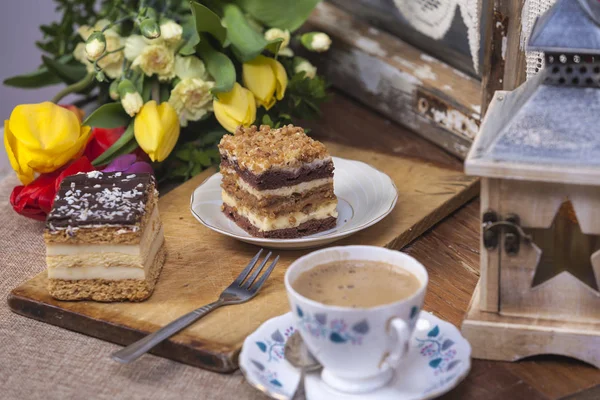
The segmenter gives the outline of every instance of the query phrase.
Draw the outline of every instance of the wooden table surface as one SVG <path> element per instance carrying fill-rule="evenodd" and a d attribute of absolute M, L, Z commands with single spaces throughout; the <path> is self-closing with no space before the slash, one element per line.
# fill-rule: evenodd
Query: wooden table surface
<path fill-rule="evenodd" d="M 79 399 L 83 393 L 95 393 L 95 398 L 109 399 L 122 390 L 130 390 L 132 398 L 166 398 L 263 400 L 264 396 L 248 386 L 239 370 L 231 375 L 220 375 L 151 356 L 146 357 L 131 365 L 125 366 L 110 362 L 108 355 L 118 347 L 37 323 L 9 314 L 10 325 L 4 325 L 9 341 L 0 341 L 0 349 L 6 343 L 0 356 L 0 372 L 5 365 L 13 386 L 1 388 L 6 374 L 0 373 L 0 399 L 57 398 L 60 389 L 62 399 Z M 424 308 L 460 327 L 464 315 L 479 276 L 479 202 L 474 200 L 440 223 L 407 247 L 405 251 L 421 261 L 429 271 L 430 283 Z M 559 357 L 545 356 L 514 363 L 474 360 L 472 370 L 464 382 L 441 398 L 467 400 L 529 400 L 566 398 L 581 400 L 600 399 L 600 371 L 579 362 Z M 335 95 L 323 110 L 326 118 L 312 124 L 315 136 L 341 140 L 375 150 L 414 158 L 462 170 L 461 162 L 420 138 L 346 98 Z M 10 231 L 14 236 L 27 228 L 34 236 L 32 223 L 15 219 Z M 32 384 L 50 391 L 33 396 Z M 10 255 L 11 248 L 3 256 L 13 264 L 18 257 Z M 65 349 L 68 336 L 73 349 Z M 26 360 L 33 369 L 23 369 Z M 0 338 L 3 326 L 0 317 Z M 37 255 L 30 248 L 28 254 Z M 71 363 L 78 365 L 77 371 Z"/>
<path fill-rule="evenodd" d="M 470 202 L 403 250 L 424 264 L 429 272 L 430 281 L 424 309 L 460 327 L 479 276 L 479 199 Z M 441 399 L 479 400 L 522 399 L 533 400 L 566 398 L 579 400 L 600 399 L 600 371 L 582 362 L 558 356 L 538 356 L 515 363 L 479 360 L 473 360 L 472 369 L 466 380 Z M 323 111 L 327 118 L 315 124 L 314 136 L 341 140 L 382 152 L 389 152 L 404 156 L 421 158 L 430 162 L 462 169 L 462 161 L 437 150 L 423 151 L 424 146 L 412 137 L 383 135 L 375 134 L 379 131 L 398 131 L 399 127 L 391 124 L 383 118 L 341 96 L 336 96 L 326 105 Z M 364 136 L 353 135 L 341 138 L 337 132 L 356 132 L 355 128 L 350 130 L 350 124 L 355 124 L 359 119 L 365 128 Z M 356 116 L 344 119 L 350 109 Z M 340 124 L 348 124 L 348 130 L 340 129 Z"/>

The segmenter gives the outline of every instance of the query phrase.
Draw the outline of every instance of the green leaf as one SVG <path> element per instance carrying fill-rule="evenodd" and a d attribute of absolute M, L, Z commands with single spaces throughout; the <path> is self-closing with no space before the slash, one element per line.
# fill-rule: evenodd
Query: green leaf
<path fill-rule="evenodd" d="M 208 167 L 212 165 L 212 161 L 210 155 L 204 151 L 200 150 L 194 150 L 193 152 L 194 160 L 198 162 L 201 166 L 206 167 Z"/>
<path fill-rule="evenodd" d="M 213 161 L 215 163 L 219 161 L 220 161 L 221 156 L 219 150 L 216 148 L 210 148 L 212 149 L 208 149 L 205 151 Z"/>
<path fill-rule="evenodd" d="M 265 39 L 262 34 L 253 29 L 249 24 L 239 7 L 232 4 L 228 4 L 224 6 L 224 15 L 223 19 L 227 27 L 227 34 L 235 55 L 242 62 L 250 61 L 260 54 L 267 46 L 270 51 L 276 54 L 280 46 L 281 38 L 270 42 Z"/>
<path fill-rule="evenodd" d="M 83 125 L 88 125 L 93 127 L 106 128 L 108 129 L 120 127 L 128 125 L 131 119 L 125 112 L 120 102 L 115 102 L 113 103 L 108 103 L 101 106 L 93 112 L 84 120 Z"/>
<path fill-rule="evenodd" d="M 182 177 L 185 179 L 189 179 L 191 167 L 188 165 L 179 165 L 169 171 L 169 175 L 172 177 Z"/>
<path fill-rule="evenodd" d="M 201 164 L 195 164 L 192 169 L 190 173 L 191 176 L 193 176 L 197 175 L 202 172 L 204 168 L 203 167 Z"/>
<path fill-rule="evenodd" d="M 27 74 L 19 75 L 8 78 L 3 81 L 4 85 L 21 88 L 38 88 L 57 84 L 61 82 L 60 78 L 51 72 L 44 65 L 37 70 Z"/>
<path fill-rule="evenodd" d="M 294 31 L 303 25 L 312 11 L 320 0 L 234 0 L 238 5 L 252 16 L 266 25 L 272 27 Z"/>
<path fill-rule="evenodd" d="M 129 153 L 137 148 L 138 144 L 134 137 L 134 125 L 132 121 L 128 126 L 122 136 L 110 147 L 106 150 L 98 157 L 92 162 L 92 165 L 99 166 L 107 164 L 111 161 L 117 156 Z"/>
<path fill-rule="evenodd" d="M 144 79 L 142 84 L 142 88 L 141 95 L 144 103 L 148 102 L 150 100 L 152 93 L 153 80 L 151 79 Z"/>
<path fill-rule="evenodd" d="M 168 101 L 170 96 L 171 90 L 170 86 L 166 84 L 161 84 L 160 87 L 160 103 Z"/>
<path fill-rule="evenodd" d="M 50 71 L 60 78 L 65 82 L 69 84 L 77 82 L 83 79 L 87 73 L 86 67 L 82 64 L 78 63 L 74 65 L 61 62 L 53 59 L 46 56 L 42 56 L 42 60 L 44 64 L 48 69 Z"/>
<path fill-rule="evenodd" d="M 218 40 L 222 46 L 224 46 L 227 38 L 227 29 L 222 25 L 221 20 L 217 14 L 205 6 L 194 1 L 190 2 L 192 13 L 195 20 L 195 26 L 198 33 L 203 33 L 205 32 L 210 34 Z"/>
<path fill-rule="evenodd" d="M 267 114 L 265 114 L 262 119 L 262 124 L 272 126 L 274 125 L 272 120 L 271 117 Z"/>
<path fill-rule="evenodd" d="M 104 160 L 103 164 L 97 164 L 99 165 L 103 165 L 108 164 L 114 160 L 116 158 L 122 155 L 129 154 L 135 151 L 139 146 L 139 145 L 136 140 L 131 140 L 128 142 L 119 149 L 114 153 L 105 161 Z"/>
<path fill-rule="evenodd" d="M 184 147 L 176 152 L 176 157 L 183 161 L 190 161 L 192 157 L 192 148 L 188 147 Z"/>
<path fill-rule="evenodd" d="M 184 43 L 179 50 L 179 54 L 186 56 L 192 55 L 196 52 L 195 48 L 201 40 L 196 27 L 196 20 L 192 15 L 184 20 L 182 24 L 183 32 L 182 36 L 184 41 Z"/>
<path fill-rule="evenodd" d="M 138 74 L 140 75 L 135 75 L 132 77 L 132 81 L 135 85 L 136 86 L 136 90 L 140 93 L 143 93 L 144 87 L 144 80 L 145 74 L 143 73 Z"/>
<path fill-rule="evenodd" d="M 271 41 L 267 43 L 266 49 L 270 51 L 272 53 L 277 56 L 284 40 L 281 38 Z"/>
<path fill-rule="evenodd" d="M 220 141 L 223 136 L 228 132 L 223 129 L 218 129 L 209 132 L 205 134 L 200 138 L 199 145 L 201 146 L 205 146 L 214 144 Z"/>
<path fill-rule="evenodd" d="M 236 81 L 236 72 L 233 62 L 224 54 L 215 50 L 208 42 L 208 40 L 201 40 L 198 46 L 198 53 L 205 63 L 208 71 L 215 81 L 215 85 L 211 91 L 213 93 L 229 92 Z"/>

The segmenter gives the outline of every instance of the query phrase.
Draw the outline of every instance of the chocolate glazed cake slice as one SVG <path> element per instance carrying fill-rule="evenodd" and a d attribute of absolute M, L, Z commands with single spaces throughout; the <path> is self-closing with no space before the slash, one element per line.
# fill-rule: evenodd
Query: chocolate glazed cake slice
<path fill-rule="evenodd" d="M 139 301 L 146 299 L 151 295 L 165 260 L 165 250 L 163 230 L 157 206 L 158 196 L 155 179 L 150 174 L 124 174 L 120 172 L 108 173 L 95 171 L 71 176 L 63 180 L 46 223 L 45 237 L 48 278 L 48 289 L 52 297 L 60 300 Z"/>
<path fill-rule="evenodd" d="M 248 128 L 239 127 L 234 134 L 224 136 L 219 146 L 221 158 L 223 212 L 239 226 L 254 236 L 270 238 L 295 238 L 320 232 L 335 227 L 337 216 L 337 200 L 333 188 L 333 162 L 324 145 L 308 137 L 301 128 L 290 125 L 275 130 L 263 125 L 259 129 L 255 126 Z"/>

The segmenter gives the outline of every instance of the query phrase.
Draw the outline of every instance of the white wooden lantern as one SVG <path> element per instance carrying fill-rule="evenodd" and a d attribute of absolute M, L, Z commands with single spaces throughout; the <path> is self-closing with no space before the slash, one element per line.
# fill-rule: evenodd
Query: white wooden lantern
<path fill-rule="evenodd" d="M 560 0 L 535 24 L 528 48 L 545 52 L 546 68 L 513 92 L 497 92 L 489 108 L 480 132 L 465 163 L 466 173 L 481 176 L 481 278 L 462 327 L 463 333 L 472 344 L 474 357 L 499 360 L 515 360 L 536 354 L 558 354 L 574 357 L 600 367 L 600 28 L 600 3 L 587 0 Z"/>

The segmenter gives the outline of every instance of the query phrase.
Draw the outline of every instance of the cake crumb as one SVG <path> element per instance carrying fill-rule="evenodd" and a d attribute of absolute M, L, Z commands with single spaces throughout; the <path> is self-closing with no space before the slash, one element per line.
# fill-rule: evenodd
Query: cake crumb
<path fill-rule="evenodd" d="M 219 147 L 222 157 L 235 160 L 240 168 L 249 170 L 255 173 L 263 172 L 271 168 L 298 168 L 302 165 L 320 160 L 329 160 L 330 157 L 324 145 L 320 142 L 311 138 L 305 134 L 304 129 L 290 124 L 277 129 L 271 129 L 268 125 L 246 127 L 239 127 L 233 135 L 225 135 L 220 142 Z"/>

